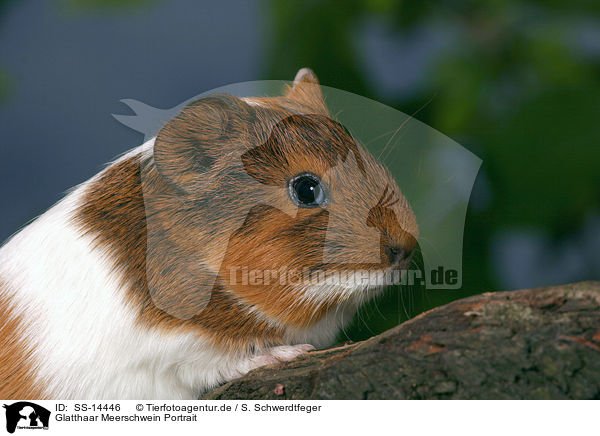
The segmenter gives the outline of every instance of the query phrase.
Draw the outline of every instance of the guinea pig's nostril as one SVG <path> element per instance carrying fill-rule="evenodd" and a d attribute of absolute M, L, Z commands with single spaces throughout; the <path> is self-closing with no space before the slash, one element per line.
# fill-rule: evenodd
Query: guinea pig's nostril
<path fill-rule="evenodd" d="M 384 249 L 385 254 L 392 265 L 396 265 L 405 260 L 410 256 L 411 252 L 410 250 L 406 250 L 404 247 L 397 245 L 386 245 Z"/>

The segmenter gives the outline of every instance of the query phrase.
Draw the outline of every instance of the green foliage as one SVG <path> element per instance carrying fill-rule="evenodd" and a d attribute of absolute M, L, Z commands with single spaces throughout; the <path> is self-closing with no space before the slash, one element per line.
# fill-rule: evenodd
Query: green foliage
<path fill-rule="evenodd" d="M 358 11 L 364 7 L 361 1 L 353 0 L 343 3 L 331 1 L 312 1 L 272 2 L 274 35 L 270 47 L 271 59 L 269 66 L 269 78 L 290 80 L 299 66 L 310 66 L 317 71 L 322 83 L 350 91 L 364 94 L 366 90 L 363 75 L 356 61 L 353 47 L 349 42 L 352 37 L 352 27 Z"/>

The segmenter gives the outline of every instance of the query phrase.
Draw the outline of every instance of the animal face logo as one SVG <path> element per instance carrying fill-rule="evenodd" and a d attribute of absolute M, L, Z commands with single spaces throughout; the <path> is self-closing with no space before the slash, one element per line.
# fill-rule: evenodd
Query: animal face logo
<path fill-rule="evenodd" d="M 43 407 L 31 402 L 17 402 L 10 405 L 4 405 L 6 417 L 6 428 L 9 433 L 14 433 L 16 429 L 48 429 L 51 412 Z"/>

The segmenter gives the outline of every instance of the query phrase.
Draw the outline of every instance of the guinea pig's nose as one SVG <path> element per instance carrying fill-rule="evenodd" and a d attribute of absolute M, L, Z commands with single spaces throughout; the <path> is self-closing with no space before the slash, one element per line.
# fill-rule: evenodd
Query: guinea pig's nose
<path fill-rule="evenodd" d="M 411 254 L 413 250 L 408 250 L 403 247 L 399 245 L 393 245 L 389 244 L 384 247 L 384 251 L 389 261 L 393 265 L 397 265 L 408 258 Z"/>

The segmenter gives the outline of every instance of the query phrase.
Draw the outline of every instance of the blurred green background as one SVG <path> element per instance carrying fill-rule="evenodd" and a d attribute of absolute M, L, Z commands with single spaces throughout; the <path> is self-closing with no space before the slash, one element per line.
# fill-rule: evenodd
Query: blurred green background
<path fill-rule="evenodd" d="M 440 304 L 485 291 L 538 286 L 600 278 L 600 2 L 590 1 L 469 1 L 413 2 L 384 0 L 223 2 L 218 6 L 204 2 L 154 0 L 150 1 L 67 0 L 44 2 L 0 2 L 0 117 L 4 119 L 0 139 L 5 166 L 0 177 L 1 196 L 18 211 L 6 212 L 2 230 L 4 238 L 56 199 L 61 191 L 93 174 L 101 163 L 131 146 L 140 138 L 105 115 L 123 110 L 117 99 L 131 97 L 165 108 L 215 86 L 244 80 L 292 79 L 299 67 L 309 66 L 318 74 L 322 84 L 363 95 L 410 114 L 469 149 L 484 161 L 473 191 L 465 227 L 463 285 L 460 291 L 428 291 L 415 287 L 391 290 L 366 307 L 340 339 L 363 339 Z M 20 178 L 20 172 L 39 174 L 35 182 Z M 61 147 L 40 152 L 46 140 Z M 32 118 L 38 129 L 28 133 Z M 51 116 L 58 111 L 65 122 Z M 43 163 L 31 163 L 34 155 Z"/>

